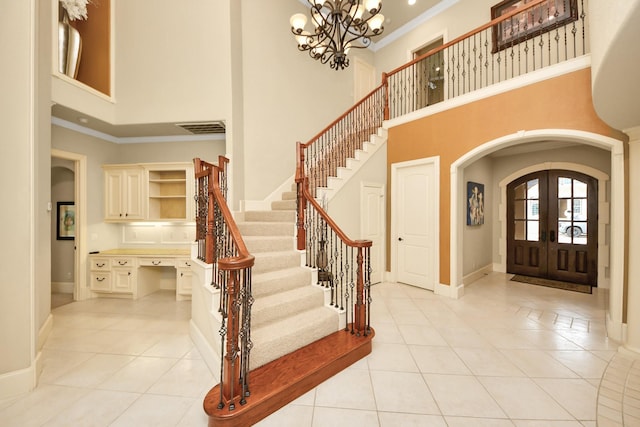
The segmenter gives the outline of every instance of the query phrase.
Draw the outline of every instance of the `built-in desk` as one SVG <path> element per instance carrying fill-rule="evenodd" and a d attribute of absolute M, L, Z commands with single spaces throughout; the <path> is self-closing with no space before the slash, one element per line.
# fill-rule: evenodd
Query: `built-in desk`
<path fill-rule="evenodd" d="M 191 299 L 191 262 L 189 249 L 112 249 L 89 255 L 90 269 L 90 289 L 98 296 L 104 296 L 136 299 L 161 289 L 175 289 L 177 300 Z M 167 283 L 168 269 L 171 274 L 171 283 Z"/>

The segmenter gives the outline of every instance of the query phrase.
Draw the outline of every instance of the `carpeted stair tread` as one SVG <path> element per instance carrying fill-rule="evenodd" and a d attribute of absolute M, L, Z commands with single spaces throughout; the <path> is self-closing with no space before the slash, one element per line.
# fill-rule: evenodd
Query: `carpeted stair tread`
<path fill-rule="evenodd" d="M 294 236 L 295 228 L 295 224 L 290 222 L 260 222 L 255 221 L 251 222 L 241 222 L 237 224 L 240 231 L 243 236 Z"/>
<path fill-rule="evenodd" d="M 252 292 L 254 297 L 257 297 L 285 291 L 303 286 L 310 286 L 311 280 L 311 270 L 307 268 L 298 266 L 290 268 L 283 269 L 252 275 Z"/>
<path fill-rule="evenodd" d="M 248 211 L 244 212 L 244 222 L 286 222 L 295 223 L 296 219 L 296 214 L 295 210 L 267 210 L 263 211 Z"/>
<path fill-rule="evenodd" d="M 319 288 L 311 286 L 304 286 L 287 291 L 255 298 L 255 301 L 252 307 L 252 326 L 256 327 L 285 318 L 316 307 L 322 306 L 324 302 L 324 292 Z"/>
<path fill-rule="evenodd" d="M 279 321 L 270 323 L 261 327 L 252 328 L 251 339 L 254 345 L 251 354 L 251 369 L 254 369 L 332 333 L 337 332 L 339 325 L 338 317 L 333 309 L 324 306 L 306 311 Z"/>
<path fill-rule="evenodd" d="M 290 250 L 294 247 L 295 241 L 292 236 L 245 236 L 244 241 L 250 253 L 281 251 Z"/>
<path fill-rule="evenodd" d="M 295 191 L 283 192 L 282 195 L 282 200 L 296 200 L 297 196 L 297 192 L 294 190 Z"/>
<path fill-rule="evenodd" d="M 296 201 L 297 200 L 280 200 L 278 201 L 272 201 L 271 206 L 272 210 L 290 210 L 295 212 L 297 206 Z"/>
<path fill-rule="evenodd" d="M 255 263 L 252 269 L 253 274 L 258 274 L 270 271 L 295 267 L 300 265 L 300 256 L 298 252 L 291 250 L 287 251 L 265 252 L 258 253 L 254 253 Z"/>

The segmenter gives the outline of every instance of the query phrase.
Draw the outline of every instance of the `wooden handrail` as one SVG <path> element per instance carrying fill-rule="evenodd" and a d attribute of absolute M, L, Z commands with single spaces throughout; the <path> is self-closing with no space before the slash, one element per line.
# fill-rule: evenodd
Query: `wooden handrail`
<path fill-rule="evenodd" d="M 354 105 L 346 111 L 340 116 L 332 122 L 321 131 L 309 140 L 309 142 L 302 144 L 303 148 L 307 148 L 311 145 L 329 130 L 337 124 L 371 97 L 379 90 L 383 87 L 383 83 L 374 89 Z"/>
<path fill-rule="evenodd" d="M 342 242 L 348 246 L 356 248 L 364 248 L 372 246 L 372 241 L 368 240 L 351 240 L 326 212 L 309 192 L 308 190 L 308 186 L 303 186 L 303 192 L 308 203 L 310 203 L 327 224 L 337 235 L 342 241 Z"/>
<path fill-rule="evenodd" d="M 256 259 L 248 251 L 238 227 L 227 204 L 225 195 L 220 186 L 222 180 L 226 180 L 226 166 L 229 160 L 220 155 L 219 166 L 194 158 L 194 171 L 198 185 L 203 185 L 203 190 L 198 190 L 198 208 L 206 211 L 206 218 L 199 214 L 197 220 L 197 228 L 203 227 L 202 222 L 206 221 L 205 262 L 214 265 L 214 281 L 219 281 L 215 288 L 220 289 L 220 303 L 219 310 L 222 318 L 221 337 L 221 352 L 225 356 L 221 359 L 219 407 L 228 406 L 229 410 L 233 410 L 237 403 L 244 404 L 248 389 L 249 356 L 251 347 L 250 338 L 250 329 L 251 307 L 253 299 L 251 292 L 251 270 Z M 216 245 L 222 242 L 224 254 L 216 253 Z M 200 200 L 205 187 L 208 194 L 207 200 Z"/>
<path fill-rule="evenodd" d="M 522 6 L 512 11 L 498 17 L 489 22 L 454 39 L 415 58 L 411 61 L 385 74 L 388 76 L 394 75 L 403 70 L 410 67 L 426 58 L 452 46 L 470 37 L 496 25 L 524 11 L 548 1 L 549 0 L 533 0 L 533 1 Z"/>

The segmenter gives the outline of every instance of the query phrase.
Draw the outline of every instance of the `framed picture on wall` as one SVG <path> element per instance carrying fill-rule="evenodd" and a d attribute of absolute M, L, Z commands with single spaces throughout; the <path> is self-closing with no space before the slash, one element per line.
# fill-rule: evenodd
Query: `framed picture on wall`
<path fill-rule="evenodd" d="M 467 184 L 467 226 L 478 226 L 484 224 L 484 185 L 482 184 L 469 181 Z"/>
<path fill-rule="evenodd" d="M 57 223 L 56 228 L 57 236 L 57 240 L 73 240 L 75 237 L 75 206 L 74 202 L 57 202 Z"/>
<path fill-rule="evenodd" d="M 560 27 L 578 19 L 577 0 L 548 0 L 541 4 L 508 18 L 493 27 L 493 53 Z M 491 20 L 512 12 L 534 0 L 505 0 L 491 7 Z"/>

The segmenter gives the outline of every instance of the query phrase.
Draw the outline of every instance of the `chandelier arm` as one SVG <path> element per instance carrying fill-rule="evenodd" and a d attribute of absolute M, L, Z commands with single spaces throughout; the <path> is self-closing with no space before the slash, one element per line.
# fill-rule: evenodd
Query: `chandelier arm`
<path fill-rule="evenodd" d="M 291 31 L 298 40 L 298 51 L 308 51 L 311 58 L 318 60 L 323 64 L 329 63 L 330 67 L 336 70 L 345 68 L 349 66 L 349 60 L 346 53 L 350 48 L 367 48 L 371 43 L 371 37 L 382 34 L 384 28 L 381 22 L 375 22 L 380 28 L 374 31 L 368 24 L 382 9 L 382 2 L 380 2 L 378 8 L 369 10 L 363 9 L 359 0 L 326 0 L 321 4 L 317 4 L 315 0 L 307 0 L 310 6 L 313 29 L 314 33 L 292 26 Z M 364 19 L 360 16 L 369 15 Z"/>

